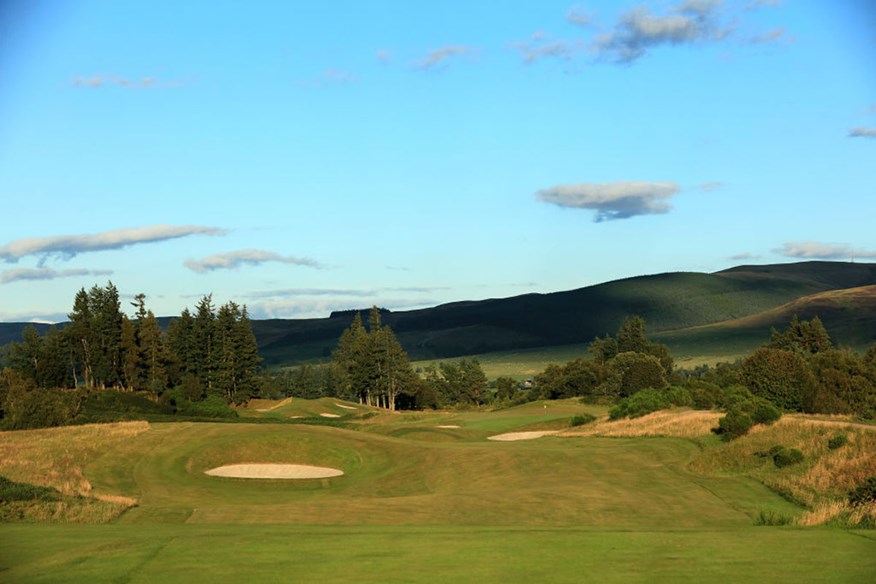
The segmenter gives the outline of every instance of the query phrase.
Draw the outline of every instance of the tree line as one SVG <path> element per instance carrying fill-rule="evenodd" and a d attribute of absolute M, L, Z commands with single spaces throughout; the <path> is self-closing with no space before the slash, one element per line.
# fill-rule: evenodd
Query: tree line
<path fill-rule="evenodd" d="M 106 286 L 94 286 L 87 291 L 83 288 L 76 293 L 68 324 L 61 328 L 53 327 L 42 337 L 34 327 L 26 327 L 21 342 L 11 345 L 6 359 L 10 367 L 39 388 L 92 390 L 109 389 L 146 393 L 156 400 L 170 389 L 178 389 L 188 400 L 197 401 L 214 395 L 228 403 L 240 403 L 257 394 L 260 359 L 246 307 L 230 302 L 216 308 L 209 294 L 197 303 L 194 315 L 187 307 L 163 332 L 152 310 L 146 308 L 145 295 L 139 293 L 131 304 L 135 313 L 130 317 L 123 312 L 118 289 L 109 281 Z"/>

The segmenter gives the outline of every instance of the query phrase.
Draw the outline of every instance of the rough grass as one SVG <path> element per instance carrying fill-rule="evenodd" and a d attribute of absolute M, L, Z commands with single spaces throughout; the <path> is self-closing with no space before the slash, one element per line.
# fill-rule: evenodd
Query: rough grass
<path fill-rule="evenodd" d="M 130 496 L 94 493 L 91 482 L 83 475 L 86 465 L 149 429 L 147 422 L 123 422 L 110 424 L 98 424 L 0 433 L 0 474 L 15 481 L 54 488 L 64 496 L 61 501 L 18 501 L 0 505 L 0 521 L 38 521 L 64 523 L 103 523 L 116 518 L 136 504 L 136 499 Z"/>
<path fill-rule="evenodd" d="M 801 525 L 815 525 L 843 518 L 846 524 L 859 525 L 876 519 L 874 506 L 861 506 L 853 510 L 845 502 L 848 492 L 876 474 L 876 430 L 871 426 L 847 422 L 811 420 L 801 416 L 786 416 L 771 426 L 755 426 L 748 434 L 721 447 L 707 449 L 691 465 L 692 470 L 706 474 L 724 475 L 743 474 L 756 478 L 784 497 L 805 506 L 808 510 L 800 520 Z M 802 463 L 778 469 L 770 457 L 763 455 L 776 445 L 800 449 L 805 457 Z M 848 436 L 848 443 L 840 448 L 830 449 L 828 444 L 839 428 Z"/>
<path fill-rule="evenodd" d="M 611 421 L 607 417 L 585 427 L 568 430 L 562 433 L 563 436 L 594 436 L 632 437 L 651 436 L 684 437 L 690 438 L 710 435 L 711 428 L 717 427 L 717 420 L 724 414 L 708 411 L 671 409 L 658 411 L 635 419 L 622 419 Z"/>

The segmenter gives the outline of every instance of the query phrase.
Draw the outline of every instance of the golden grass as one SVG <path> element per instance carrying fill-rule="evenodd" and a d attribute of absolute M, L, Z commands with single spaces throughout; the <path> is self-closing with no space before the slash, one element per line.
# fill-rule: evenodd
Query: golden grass
<path fill-rule="evenodd" d="M 718 448 L 708 449 L 691 464 L 691 470 L 705 474 L 747 474 L 759 480 L 778 493 L 807 507 L 808 511 L 799 521 L 804 525 L 813 525 L 833 521 L 840 516 L 848 525 L 856 525 L 868 517 L 875 518 L 873 506 L 848 507 L 846 501 L 849 491 L 876 475 L 876 427 L 837 420 L 821 420 L 795 415 L 784 417 L 771 426 L 755 426 L 747 435 Z M 806 457 L 802 463 L 778 469 L 766 453 L 775 445 L 799 449 Z M 849 440 L 845 445 L 834 450 L 828 448 L 828 439 L 838 434 L 845 434 Z"/>
<path fill-rule="evenodd" d="M 709 411 L 689 410 L 662 410 L 637 418 L 611 421 L 606 418 L 601 419 L 593 423 L 563 432 L 560 436 L 593 436 L 591 435 L 622 437 L 657 436 L 686 437 L 699 437 L 709 435 L 712 428 L 717 426 L 717 421 L 723 414 Z"/>
<path fill-rule="evenodd" d="M 83 468 L 94 458 L 113 448 L 117 444 L 149 429 L 149 423 L 142 421 L 105 424 L 95 424 L 46 429 L 0 432 L 0 475 L 15 481 L 56 488 L 62 494 L 72 496 L 87 496 L 91 494 L 92 486 L 83 474 Z"/>

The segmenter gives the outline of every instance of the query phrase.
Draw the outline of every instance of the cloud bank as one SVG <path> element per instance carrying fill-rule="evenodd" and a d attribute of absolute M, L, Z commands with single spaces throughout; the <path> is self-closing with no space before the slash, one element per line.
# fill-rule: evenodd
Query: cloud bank
<path fill-rule="evenodd" d="M 861 250 L 857 250 L 847 245 L 842 245 L 828 244 L 809 241 L 811 242 L 790 242 L 784 243 L 782 247 L 773 251 L 787 257 L 803 259 L 818 259 L 831 260 L 861 258 L 876 258 L 876 251 Z"/>
<path fill-rule="evenodd" d="M 189 269 L 198 273 L 204 273 L 224 269 L 236 269 L 245 265 L 249 266 L 262 264 L 268 262 L 275 262 L 317 268 L 324 267 L 313 259 L 291 256 L 283 256 L 273 252 L 254 249 L 247 249 L 212 255 L 200 260 L 189 259 L 183 263 Z"/>
<path fill-rule="evenodd" d="M 622 181 L 613 183 L 583 183 L 560 185 L 538 191 L 535 196 L 538 200 L 563 207 L 588 209 L 597 211 L 595 222 L 628 218 L 640 215 L 667 213 L 673 207 L 664 200 L 669 199 L 681 190 L 675 182 L 656 182 Z"/>
<path fill-rule="evenodd" d="M 114 274 L 112 270 L 94 270 L 82 269 L 56 270 L 48 268 L 24 268 L 20 269 L 7 270 L 0 274 L 0 283 L 5 284 L 18 281 L 52 280 L 56 279 L 83 276 L 102 276 Z"/>
<path fill-rule="evenodd" d="M 42 256 L 42 262 L 51 257 L 58 257 L 62 259 L 69 259 L 81 253 L 119 249 L 138 244 L 158 242 L 195 235 L 224 235 L 228 230 L 215 227 L 184 225 L 185 226 L 157 225 L 147 227 L 127 228 L 92 234 L 68 235 L 34 238 L 26 238 L 15 240 L 0 248 L 0 259 L 12 264 L 25 256 Z"/>
<path fill-rule="evenodd" d="M 457 57 L 470 55 L 475 51 L 472 47 L 457 45 L 449 45 L 430 51 L 427 56 L 420 60 L 417 65 L 417 68 L 423 70 L 431 70 L 437 68 L 441 65 L 445 65 L 449 59 Z"/>

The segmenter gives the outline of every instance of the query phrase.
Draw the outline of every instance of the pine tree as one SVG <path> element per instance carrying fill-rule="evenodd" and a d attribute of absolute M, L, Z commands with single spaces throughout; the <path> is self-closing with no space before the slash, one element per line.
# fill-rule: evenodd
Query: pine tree
<path fill-rule="evenodd" d="M 220 356 L 216 354 L 215 339 L 216 318 L 211 294 L 204 297 L 200 300 L 197 306 L 192 328 L 192 349 L 190 370 L 197 378 L 208 394 L 212 394 L 217 361 Z"/>
<path fill-rule="evenodd" d="M 140 323 L 139 336 L 140 353 L 142 357 L 142 368 L 145 382 L 144 387 L 156 398 L 163 392 L 168 382 L 167 367 L 168 357 L 157 318 L 151 310 L 147 310 Z"/>

